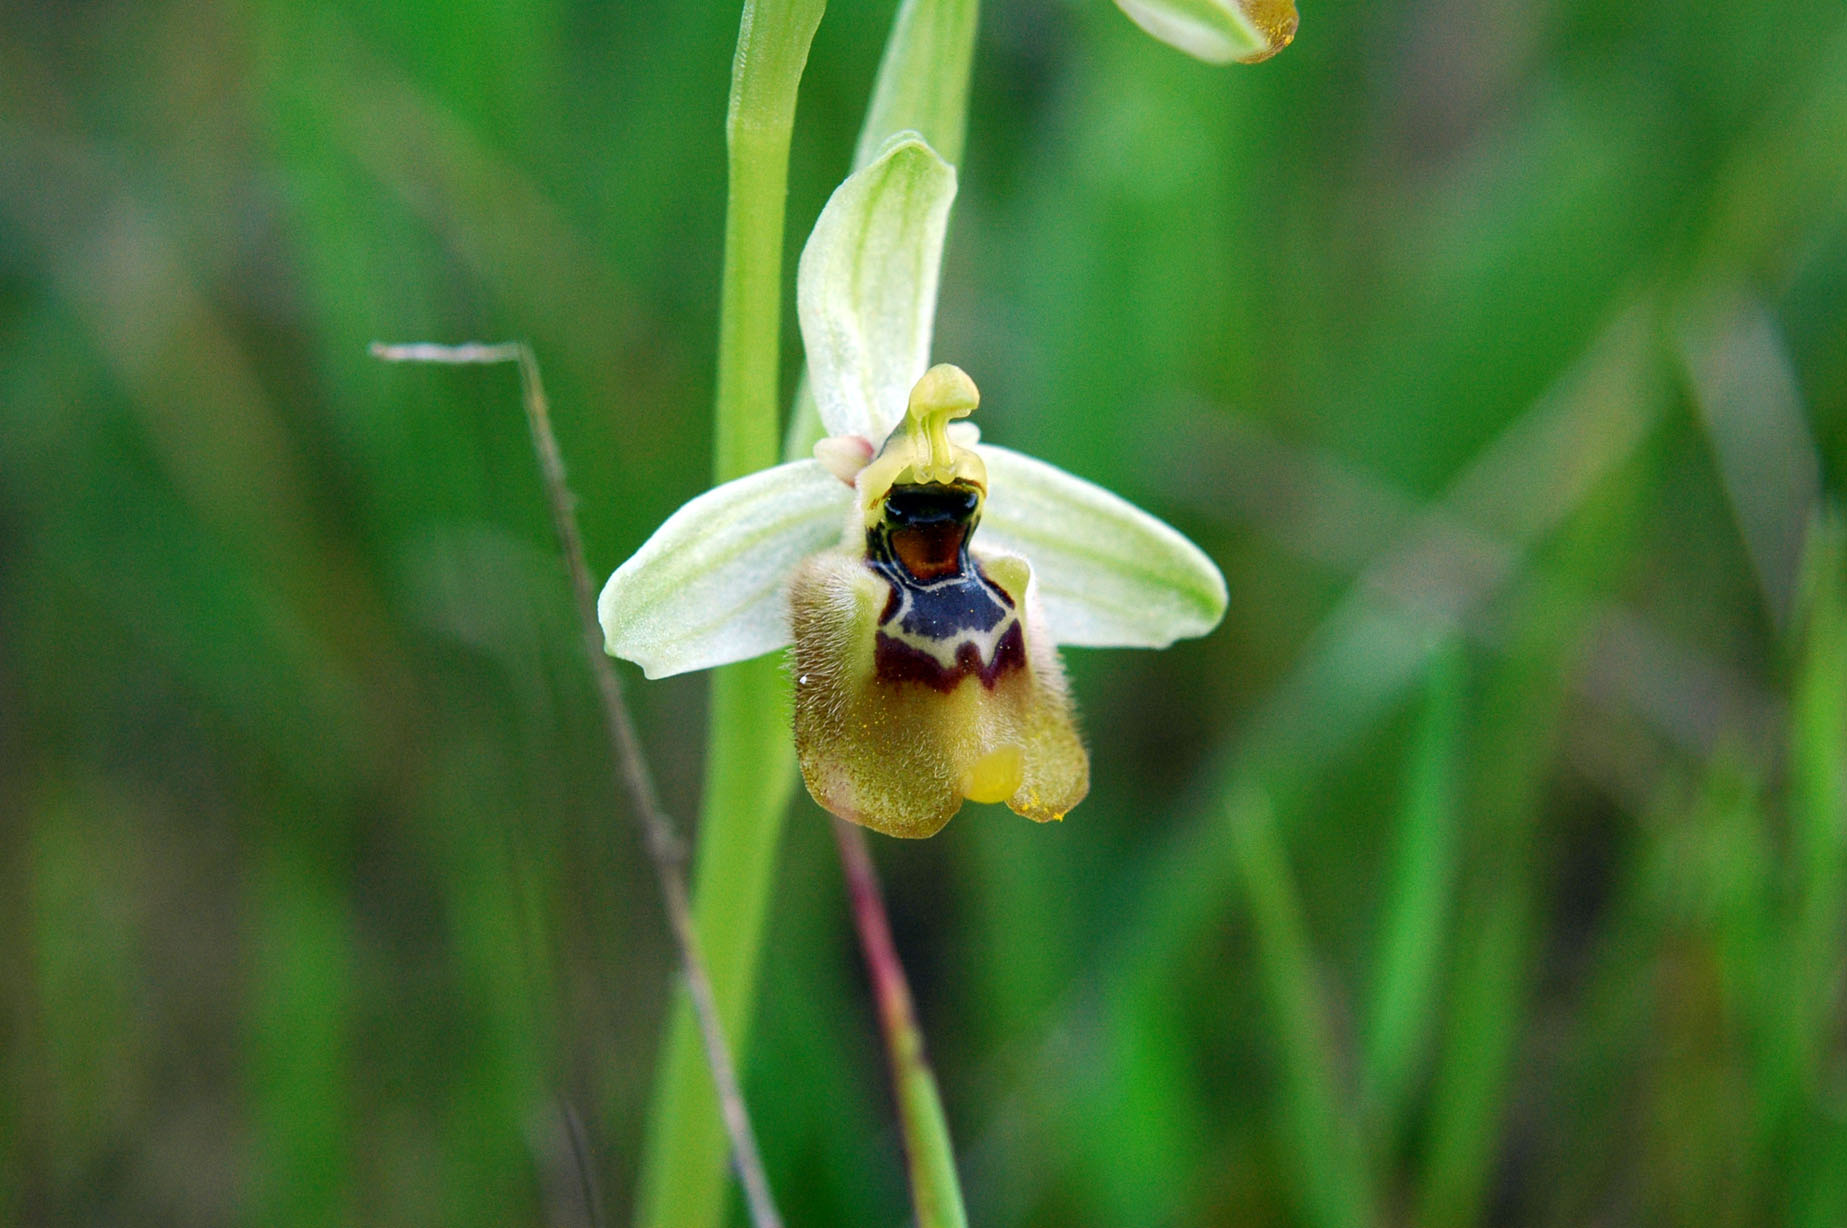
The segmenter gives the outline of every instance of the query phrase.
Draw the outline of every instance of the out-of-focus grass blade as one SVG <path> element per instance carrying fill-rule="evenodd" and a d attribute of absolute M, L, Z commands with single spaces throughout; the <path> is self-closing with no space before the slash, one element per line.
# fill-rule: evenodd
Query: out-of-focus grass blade
<path fill-rule="evenodd" d="M 1687 267 L 1687 284 L 1711 291 L 1735 283 L 1777 284 L 1792 263 L 1812 251 L 1816 236 L 1835 227 L 1847 197 L 1847 22 L 1835 12 L 1833 29 L 1815 34 L 1819 49 L 1810 60 L 1811 72 L 1789 78 L 1790 91 L 1765 108 L 1748 131 L 1735 141 L 1709 198 L 1690 214 L 1706 224 L 1695 257 Z"/>
<path fill-rule="evenodd" d="M 1300 662 L 1253 714 L 1244 739 L 1224 760 L 1220 778 L 1231 783 L 1260 774 L 1288 816 L 1327 764 L 1340 758 L 1398 702 L 1428 660 L 1433 631 L 1476 616 L 1501 595 L 1532 552 L 1634 461 L 1666 403 L 1653 350 L 1654 306 L 1645 300 L 1614 319 L 1595 345 L 1556 387 L 1460 473 L 1443 503 L 1396 534 L 1307 644 Z M 1131 995 L 1131 986 L 1160 984 L 1176 950 L 1184 950 L 1218 916 L 1237 879 L 1235 844 L 1216 811 L 1209 820 L 1177 832 L 1143 857 L 1125 896 L 1130 902 L 1119 939 L 1104 956 L 1098 979 L 1112 1002 Z M 1452 566 L 1457 523 L 1493 529 L 1511 545 L 1459 570 Z M 1084 1165 L 1072 1179 L 1108 1186 L 1137 1167 L 1124 1160 L 1112 1168 Z M 1065 1028 L 1081 1035 L 1093 1001 L 1076 998 Z M 1109 1032 L 1108 1043 L 1114 1052 L 1149 1049 L 1139 1036 Z"/>
<path fill-rule="evenodd" d="M 249 1011 L 249 1085 L 262 1175 L 253 1194 L 253 1222 L 332 1227 L 353 1222 L 353 1170 L 350 1069 L 353 968 L 348 914 L 319 859 L 299 848 L 275 851 L 253 885 L 251 902 L 256 959 Z"/>
<path fill-rule="evenodd" d="M 1176 1173 L 1197 1173 L 1210 1157 L 1210 1111 L 1189 1050 L 1188 1029 L 1174 988 L 1214 974 L 1198 960 L 1199 936 L 1208 919 L 1223 914 L 1224 897 L 1157 858 L 1138 887 L 1126 892 L 1146 908 L 1089 980 L 1097 990 L 1077 996 L 1059 1043 L 1044 1050 L 1062 1069 L 1030 1078 L 1048 1102 L 1065 1104 L 1047 1150 L 1063 1158 L 1064 1171 L 1051 1177 L 1033 1175 L 1038 1185 L 1073 1200 L 1068 1205 L 1095 1207 L 1100 1222 L 1163 1223 L 1186 1219 L 1189 1201 L 1200 1194 L 1191 1180 L 1176 1180 Z M 1221 865 L 1230 866 L 1231 834 L 1221 822 L 1219 843 L 1209 852 Z M 1099 1131 L 1094 1122 L 1123 1122 L 1123 1129 Z"/>
<path fill-rule="evenodd" d="M 1762 988 L 1785 982 L 1767 942 L 1774 930 L 1770 868 L 1773 861 L 1759 783 L 1735 751 L 1721 750 L 1704 767 L 1702 781 L 1666 784 L 1639 821 L 1639 838 L 1624 855 L 1631 864 L 1612 881 L 1607 912 L 1569 1022 L 1546 1045 L 1560 1057 L 1545 1082 L 1549 1129 L 1525 1158 L 1530 1170 L 1566 1175 L 1539 1192 L 1530 1222 L 1562 1225 L 1591 1223 L 1697 1223 L 1710 1228 L 1744 1228 L 1776 1220 L 1767 1213 L 1765 1115 L 1751 1075 L 1763 1028 L 1758 1003 Z"/>
<path fill-rule="evenodd" d="M 1463 668 L 1461 651 L 1453 645 L 1435 655 L 1427 680 L 1423 720 L 1412 748 L 1405 794 L 1400 813 L 1391 883 L 1385 903 L 1364 1046 L 1363 1084 L 1377 1125 L 1386 1141 L 1401 1134 L 1405 1105 L 1434 1026 L 1439 974 L 1446 945 L 1446 922 L 1451 911 L 1457 853 L 1457 766 Z"/>
<path fill-rule="evenodd" d="M 1080 1125 L 1070 1146 L 1084 1158 L 1074 1176 L 1111 1222 L 1170 1222 L 1184 1215 L 1188 1199 L 1195 1195 L 1189 1183 L 1174 1180 L 1176 1171 L 1197 1172 L 1209 1153 L 1209 1112 L 1189 1057 L 1187 1032 L 1176 1010 L 1174 987 L 1193 975 L 1170 947 L 1169 958 L 1143 966 L 1138 977 L 1110 985 L 1103 1017 L 1104 1048 L 1093 1068 L 1085 1070 L 1084 1120 L 1133 1123 L 1122 1132 L 1100 1132 Z M 1150 938 L 1157 943 L 1186 938 L 1185 932 L 1176 928 Z"/>
<path fill-rule="evenodd" d="M 905 1205 L 904 1171 L 892 1121 L 887 1078 L 876 1041 L 878 1026 L 867 1007 L 862 970 L 849 960 L 851 936 L 841 919 L 845 909 L 831 833 L 823 822 L 791 822 L 775 892 L 777 951 L 825 953 L 828 957 L 798 968 L 781 959 L 771 964 L 764 978 L 745 1091 L 763 1148 L 766 1169 L 776 1177 L 779 1208 L 788 1224 L 880 1224 L 896 1220 L 893 1209 Z"/>
<path fill-rule="evenodd" d="M 1535 966 L 1535 933 L 1541 922 L 1538 889 L 1540 857 L 1534 842 L 1540 804 L 1576 659 L 1587 634 L 1585 614 L 1590 594 L 1628 556 L 1642 492 L 1633 469 L 1618 474 L 1576 517 L 1553 555 L 1550 576 L 1536 576 L 1515 594 L 1507 655 L 1483 695 L 1468 752 L 1471 771 L 1464 798 L 1473 848 L 1469 891 L 1459 912 L 1445 1032 L 1432 1095 L 1428 1159 L 1417 1195 L 1417 1222 L 1438 1227 L 1478 1221 L 1501 1153 L 1516 1051 L 1526 1023 L 1528 993 Z"/>
<path fill-rule="evenodd" d="M 1357 1099 L 1344 1089 L 1343 1066 L 1297 896 L 1268 800 L 1248 783 L 1233 794 L 1228 807 L 1245 892 L 1251 909 L 1262 985 L 1282 1053 L 1285 1134 L 1295 1154 L 1296 1192 L 1305 1220 L 1322 1228 L 1354 1228 L 1374 1222 L 1374 1201 L 1359 1131 Z"/>
<path fill-rule="evenodd" d="M 1498 1156 L 1507 1083 L 1524 1011 L 1535 921 L 1531 834 L 1540 776 L 1551 746 L 1560 695 L 1541 691 L 1541 679 L 1530 676 L 1502 691 L 1519 715 L 1506 709 L 1472 755 L 1484 780 L 1473 790 L 1471 819 L 1493 827 L 1492 856 L 1470 876 L 1480 884 L 1459 913 L 1444 1040 L 1433 1089 L 1429 1158 L 1420 1192 L 1419 1222 L 1439 1226 L 1475 1222 Z"/>
<path fill-rule="evenodd" d="M 1557 386 L 1512 424 L 1459 473 L 1442 500 L 1412 524 L 1357 578 L 1349 597 L 1317 629 L 1298 664 L 1257 709 L 1233 774 L 1254 765 L 1281 794 L 1307 786 L 1323 763 L 1362 736 L 1419 676 L 1436 632 L 1477 618 L 1528 562 L 1527 556 L 1586 502 L 1615 471 L 1632 460 L 1658 421 L 1666 399 L 1654 353 L 1655 305 L 1644 299 L 1618 315 L 1579 362 L 1561 376 Z"/>
<path fill-rule="evenodd" d="M 1847 536 L 1837 515 L 1818 517 L 1810 532 L 1800 596 L 1801 652 L 1790 711 L 1789 805 L 1796 881 L 1796 907 L 1791 964 L 1797 1000 L 1782 1038 L 1787 1050 L 1779 1067 L 1801 1081 L 1788 1100 L 1805 1124 L 1790 1132 L 1797 1142 L 1795 1222 L 1820 1225 L 1839 1222 L 1839 1201 L 1847 1175 L 1847 1128 L 1815 1089 L 1835 1084 L 1839 1071 L 1830 1069 L 1844 971 L 1841 944 L 1843 904 L 1847 902 L 1847 592 Z"/>
<path fill-rule="evenodd" d="M 1787 626 L 1794 600 L 1803 539 L 1818 496 L 1820 463 L 1804 417 L 1791 359 L 1776 323 L 1761 303 L 1749 301 L 1711 305 L 1682 330 L 1681 347 L 1697 408 L 1716 457 L 1730 503 L 1771 614 L 1779 627 Z"/>
<path fill-rule="evenodd" d="M 1421 1187 L 1419 1222 L 1438 1226 L 1475 1223 L 1498 1157 L 1507 1080 L 1521 1022 L 1534 923 L 1530 882 L 1509 881 L 1498 896 L 1463 914 L 1470 940 L 1455 960 L 1444 1060 L 1440 1067 L 1432 1110 L 1433 1138 L 1426 1175 Z"/>
<path fill-rule="evenodd" d="M 106 808 L 82 797 L 45 796 L 32 807 L 38 813 L 20 823 L 26 844 L 17 866 L 22 895 L 13 979 L 30 1005 L 5 1027 L 12 1119 L 0 1128 L 0 1171 L 13 1188 L 0 1198 L 0 1215 L 17 1209 L 23 1223 L 35 1199 L 42 1214 L 78 1220 L 99 1214 L 96 1174 L 105 1171 L 137 1117 L 136 1102 L 148 1096 L 147 1041 L 137 1011 L 147 1010 L 136 979 L 147 963 L 134 913 L 142 906 L 138 840 L 149 818 L 115 803 L 120 818 L 103 818 Z M 45 1123 L 36 1139 L 30 1125 L 15 1136 L 7 1127 L 34 1120 Z"/>
<path fill-rule="evenodd" d="M 532 1176 L 526 1137 L 546 1104 L 546 1073 L 554 1069 L 555 1027 L 544 987 L 552 983 L 546 939 L 536 913 L 544 897 L 540 871 L 522 852 L 516 833 L 501 829 L 522 801 L 517 795 L 507 797 L 477 747 L 455 734 L 430 811 L 421 818 L 431 857 L 444 867 L 440 880 L 457 981 L 457 1006 L 466 1035 L 447 1049 L 455 1091 L 445 1106 L 441 1126 L 449 1183 L 437 1208 L 447 1228 L 485 1227 L 500 1220 L 499 1208 L 521 1205 Z"/>
<path fill-rule="evenodd" d="M 1809 1009 L 1824 1009 L 1840 969 L 1833 967 L 1841 920 L 1843 883 L 1847 868 L 1847 754 L 1842 742 L 1847 733 L 1847 604 L 1843 598 L 1843 565 L 1847 560 L 1847 544 L 1840 519 L 1831 516 L 1819 519 L 1811 530 L 1801 594 L 1802 631 L 1801 654 L 1790 713 L 1790 807 L 1798 874 L 1801 939 L 1808 947 L 1807 984 L 1822 1000 L 1809 1002 Z"/>
<path fill-rule="evenodd" d="M 1773 948 L 1777 928 L 1769 815 L 1755 774 L 1725 753 L 1710 762 L 1691 816 L 1680 816 L 1694 864 L 1662 864 L 1655 893 L 1687 898 L 1688 923 L 1702 937 L 1710 933 L 1710 954 L 1667 948 L 1664 958 L 1710 959 L 1718 972 L 1717 1003 L 1681 1000 L 1676 1041 L 1691 1034 L 1711 1046 L 1675 1067 L 1663 1065 L 1655 1091 L 1663 1116 L 1671 1112 L 1684 1126 L 1654 1149 L 1657 1155 L 1671 1148 L 1676 1162 L 1653 1166 L 1679 1206 L 1700 1207 L 1708 1224 L 1760 1223 L 1772 1156 L 1763 1096 L 1753 1094 L 1752 1057 L 1760 1056 L 1770 1010 L 1779 1014 L 1785 971 Z M 1702 1006 L 1722 1007 L 1718 1028 Z M 1673 945 L 1676 934 L 1663 935 Z"/>
<path fill-rule="evenodd" d="M 1707 778 L 1694 805 L 1693 830 L 1697 833 L 1700 904 L 1709 910 L 1723 1002 L 1733 1041 L 1728 1055 L 1749 1104 L 1749 1113 L 1728 1113 L 1715 1126 L 1731 1144 L 1717 1169 L 1737 1187 L 1729 1200 L 1744 1223 L 1762 1207 L 1760 1184 L 1769 1168 L 1772 1127 L 1768 1099 L 1762 1094 L 1765 1042 L 1772 1036 L 1771 1022 L 1783 1014 L 1783 983 L 1787 972 L 1778 953 L 1774 853 L 1770 840 L 1771 824 L 1759 783 L 1751 772 L 1723 755 L 1707 768 Z"/>

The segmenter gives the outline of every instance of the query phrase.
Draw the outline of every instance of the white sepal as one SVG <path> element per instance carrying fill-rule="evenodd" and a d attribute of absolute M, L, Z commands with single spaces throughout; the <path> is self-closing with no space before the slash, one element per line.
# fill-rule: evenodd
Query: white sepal
<path fill-rule="evenodd" d="M 649 678 L 657 678 L 749 659 L 789 643 L 785 585 L 801 559 L 836 543 L 854 492 L 815 460 L 803 460 L 760 471 L 709 490 L 679 508 L 608 580 L 597 605 L 608 653 L 638 663 Z"/>
<path fill-rule="evenodd" d="M 989 490 L 974 546 L 998 548 L 1029 558 L 1050 633 L 1059 644 L 1082 646 L 1164 647 L 1178 639 L 1205 634 L 1218 624 L 1226 607 L 1228 590 L 1214 562 L 1178 531 L 1105 489 L 1047 463 L 1001 447 L 984 444 L 978 449 L 988 468 Z"/>
<path fill-rule="evenodd" d="M 802 253 L 798 271 L 798 310 L 812 389 L 820 418 L 830 436 L 861 436 L 879 445 L 902 417 L 910 390 L 928 365 L 943 243 L 956 186 L 955 170 L 914 133 L 902 133 L 887 143 L 877 158 L 843 182 L 826 204 Z"/>

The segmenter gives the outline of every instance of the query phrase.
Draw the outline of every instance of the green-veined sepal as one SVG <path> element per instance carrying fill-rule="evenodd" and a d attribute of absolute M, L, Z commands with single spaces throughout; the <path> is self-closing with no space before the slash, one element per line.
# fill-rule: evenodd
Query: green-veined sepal
<path fill-rule="evenodd" d="M 877 445 L 902 418 L 909 393 L 928 365 L 943 243 L 956 186 L 956 172 L 920 138 L 909 132 L 893 138 L 870 164 L 846 179 L 828 201 L 801 256 L 798 274 L 798 311 L 809 367 L 810 383 L 820 417 L 830 436 L 862 436 Z"/>
<path fill-rule="evenodd" d="M 989 493 L 974 545 L 1010 551 L 1030 560 L 1051 636 L 1060 645 L 1163 648 L 1178 639 L 1205 634 L 1218 624 L 1226 608 L 1227 592 L 1221 572 L 1201 550 L 1175 529 L 1116 495 L 1052 465 L 1005 448 L 982 443 L 979 449 L 989 471 Z"/>
<path fill-rule="evenodd" d="M 853 491 L 814 460 L 787 463 L 723 484 L 682 505 L 608 580 L 597 605 L 608 652 L 639 664 L 650 679 L 746 660 L 788 644 L 786 582 L 803 558 L 838 543 Z"/>

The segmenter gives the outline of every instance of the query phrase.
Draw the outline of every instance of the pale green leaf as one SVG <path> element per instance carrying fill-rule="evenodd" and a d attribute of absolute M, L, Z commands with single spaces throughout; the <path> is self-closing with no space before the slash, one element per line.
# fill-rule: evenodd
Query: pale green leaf
<path fill-rule="evenodd" d="M 975 544 L 1019 553 L 1031 563 L 1052 637 L 1061 644 L 1088 646 L 1164 647 L 1178 639 L 1205 634 L 1218 624 L 1226 608 L 1227 592 L 1223 576 L 1209 558 L 1178 531 L 1110 492 L 1047 463 L 1004 448 L 984 444 L 978 449 L 988 469 L 989 492 Z"/>
<path fill-rule="evenodd" d="M 869 166 L 847 178 L 829 199 L 802 254 L 798 274 L 798 308 L 813 392 L 822 422 L 830 435 L 859 435 L 879 444 L 902 416 L 909 391 L 928 365 L 941 257 L 949 210 L 956 191 L 956 172 L 915 134 L 900 134 Z"/>
<path fill-rule="evenodd" d="M 749 659 L 789 643 L 785 584 L 799 560 L 839 541 L 853 491 L 813 460 L 785 464 L 723 484 L 682 505 L 612 576 L 599 597 L 598 610 L 608 653 L 638 663 L 650 679 Z"/>
<path fill-rule="evenodd" d="M 959 163 L 965 134 L 969 78 L 978 22 L 978 0 L 903 0 L 889 34 L 874 85 L 873 97 L 855 147 L 854 167 L 868 166 L 891 135 L 907 130 L 916 132 L 951 163 Z"/>
<path fill-rule="evenodd" d="M 1115 0 L 1119 9 L 1152 36 L 1208 63 L 1256 62 L 1275 54 L 1292 40 L 1298 22 L 1293 0 Z"/>

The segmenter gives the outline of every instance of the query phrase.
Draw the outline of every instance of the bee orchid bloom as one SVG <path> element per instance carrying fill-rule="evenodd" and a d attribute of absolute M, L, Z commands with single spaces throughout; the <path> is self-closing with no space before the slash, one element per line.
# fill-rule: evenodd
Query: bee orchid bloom
<path fill-rule="evenodd" d="M 598 602 L 608 652 L 639 664 L 651 679 L 746 659 L 793 644 L 796 749 L 808 791 L 829 812 L 893 836 L 932 836 L 969 800 L 1002 803 L 1039 822 L 1061 818 L 1086 795 L 1089 771 L 1059 661 L 1058 645 L 1159 647 L 1212 630 L 1226 607 L 1225 581 L 1209 559 L 1175 530 L 1099 487 L 1019 453 L 984 443 L 966 417 L 980 401 L 973 380 L 952 365 L 927 365 L 942 245 L 956 173 L 915 135 L 902 134 L 833 194 L 804 250 L 798 274 L 798 310 L 817 408 L 829 435 L 810 458 L 729 481 L 681 506 L 609 580 Z"/>

